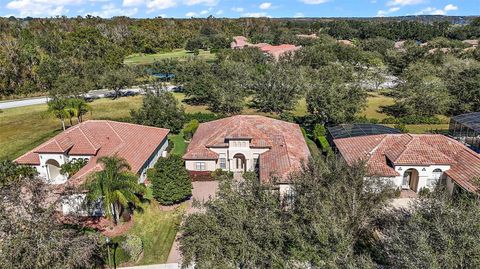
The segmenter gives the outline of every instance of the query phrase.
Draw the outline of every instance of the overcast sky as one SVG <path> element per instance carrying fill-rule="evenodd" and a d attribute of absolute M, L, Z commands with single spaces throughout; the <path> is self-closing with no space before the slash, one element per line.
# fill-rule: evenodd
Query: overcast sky
<path fill-rule="evenodd" d="M 88 14 L 108 18 L 115 16 L 125 16 L 141 18 L 162 16 L 179 18 L 202 17 L 208 16 L 237 18 L 239 17 L 353 17 L 395 16 L 406 15 L 432 14 L 449 15 L 480 15 L 480 0 L 347 0 L 285 0 L 277 1 L 271 0 L 263 1 L 241 0 L 0 0 L 0 16 L 33 17 L 48 17 L 63 15 L 70 17 L 83 16 Z"/>

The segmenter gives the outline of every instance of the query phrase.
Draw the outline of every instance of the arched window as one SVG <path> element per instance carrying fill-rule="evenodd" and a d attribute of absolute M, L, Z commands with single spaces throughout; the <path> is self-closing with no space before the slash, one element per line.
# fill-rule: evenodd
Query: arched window
<path fill-rule="evenodd" d="M 442 170 L 437 168 L 438 169 L 434 169 L 433 172 L 433 178 L 437 180 L 440 179 L 440 178 L 442 174 Z"/>

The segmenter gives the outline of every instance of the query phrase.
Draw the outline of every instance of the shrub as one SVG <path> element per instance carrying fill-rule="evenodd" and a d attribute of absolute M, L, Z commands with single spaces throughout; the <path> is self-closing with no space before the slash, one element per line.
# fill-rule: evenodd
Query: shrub
<path fill-rule="evenodd" d="M 333 151 L 325 136 L 319 136 L 316 138 L 317 142 L 317 143 L 324 154 L 327 155 L 333 154 Z"/>
<path fill-rule="evenodd" d="M 422 188 L 418 193 L 419 196 L 422 197 L 428 196 L 429 193 L 430 195 L 430 189 L 428 188 Z"/>
<path fill-rule="evenodd" d="M 405 124 L 401 123 L 397 124 L 395 124 L 394 127 L 395 128 L 399 130 L 400 132 L 404 133 L 408 133 L 409 131 L 406 126 Z"/>
<path fill-rule="evenodd" d="M 222 116 L 212 113 L 206 113 L 199 112 L 195 113 L 187 113 L 186 112 L 185 117 L 187 121 L 196 120 L 200 123 L 211 121 L 222 118 Z"/>
<path fill-rule="evenodd" d="M 211 173 L 211 177 L 214 179 L 218 179 L 223 176 L 226 176 L 230 178 L 233 178 L 233 172 L 229 171 L 225 171 L 221 169 L 217 169 Z"/>
<path fill-rule="evenodd" d="M 191 139 L 199 126 L 199 122 L 197 119 L 193 119 L 188 122 L 184 128 L 183 133 L 184 131 L 184 135 L 187 140 Z"/>
<path fill-rule="evenodd" d="M 148 178 L 152 185 L 153 196 L 161 205 L 170 205 L 181 202 L 187 199 L 191 196 L 192 185 L 189 176 L 188 172 L 185 168 L 183 160 L 180 156 L 172 155 L 167 158 L 160 158 L 155 165 L 154 169 L 148 170 Z"/>
<path fill-rule="evenodd" d="M 130 257 L 130 261 L 136 262 L 134 261 L 136 261 L 143 250 L 143 243 L 140 237 L 133 235 L 127 235 L 125 241 L 123 241 L 121 247 L 128 253 Z"/>
<path fill-rule="evenodd" d="M 396 117 L 398 118 L 389 117 L 382 120 L 382 123 L 387 124 L 397 124 L 401 123 L 406 124 L 439 124 L 443 123 L 440 119 L 436 117 L 422 116 L 412 115 L 408 115 L 410 116 Z"/>
<path fill-rule="evenodd" d="M 319 124 L 315 124 L 314 130 L 313 132 L 315 137 L 324 136 L 326 135 L 326 127 L 325 129 L 324 125 Z"/>

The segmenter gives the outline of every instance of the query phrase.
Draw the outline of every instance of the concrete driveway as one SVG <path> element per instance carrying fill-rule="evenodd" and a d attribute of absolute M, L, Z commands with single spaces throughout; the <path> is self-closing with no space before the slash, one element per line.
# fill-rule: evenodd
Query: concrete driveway
<path fill-rule="evenodd" d="M 192 207 L 192 201 L 194 200 L 202 202 L 208 201 L 206 200 L 210 199 L 215 198 L 216 191 L 218 190 L 218 181 L 206 181 L 204 182 L 192 182 L 193 189 L 192 190 L 192 198 L 188 202 L 188 206 L 186 211 L 187 216 L 189 214 L 201 212 L 201 208 L 196 208 Z M 179 249 L 179 244 L 178 239 L 181 235 L 177 232 L 176 238 L 173 244 L 168 257 L 167 263 L 176 263 L 181 264 L 182 260 L 181 257 L 181 253 Z"/>

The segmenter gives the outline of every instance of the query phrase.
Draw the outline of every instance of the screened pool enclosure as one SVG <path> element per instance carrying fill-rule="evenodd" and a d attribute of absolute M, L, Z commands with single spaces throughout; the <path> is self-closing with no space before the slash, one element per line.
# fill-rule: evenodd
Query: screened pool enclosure
<path fill-rule="evenodd" d="M 480 153 L 480 112 L 474 112 L 472 113 L 464 114 L 452 117 L 450 121 L 449 130 L 449 134 L 456 139 L 465 144 L 475 151 Z"/>

